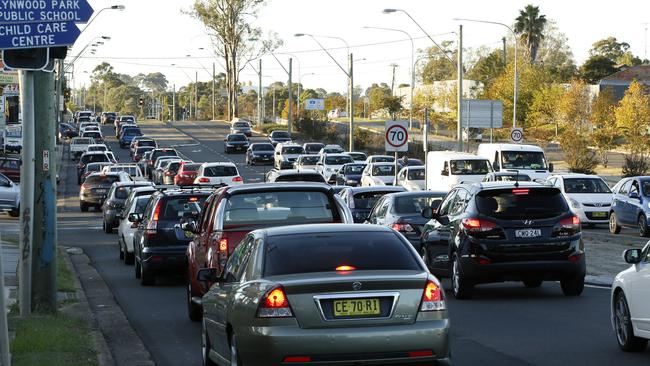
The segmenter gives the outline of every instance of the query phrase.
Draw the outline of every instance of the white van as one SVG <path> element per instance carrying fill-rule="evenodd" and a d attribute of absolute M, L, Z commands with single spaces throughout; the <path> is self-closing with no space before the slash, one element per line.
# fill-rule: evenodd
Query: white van
<path fill-rule="evenodd" d="M 427 157 L 426 176 L 426 189 L 437 191 L 448 191 L 455 185 L 461 183 L 481 182 L 487 173 L 492 171 L 490 163 L 487 159 L 472 154 L 450 151 L 433 151 L 428 153 Z"/>
<path fill-rule="evenodd" d="M 530 145 L 493 143 L 488 143 L 484 144 L 480 144 L 476 154 L 489 160 L 493 169 L 497 172 L 518 172 L 528 175 L 533 180 L 545 180 L 553 170 L 553 164 L 547 162 L 543 149 L 537 146 Z"/>
<path fill-rule="evenodd" d="M 22 149 L 22 124 L 8 124 L 3 132 L 2 140 L 3 142 L 3 148 L 5 153 L 9 152 L 13 152 L 20 153 Z"/>

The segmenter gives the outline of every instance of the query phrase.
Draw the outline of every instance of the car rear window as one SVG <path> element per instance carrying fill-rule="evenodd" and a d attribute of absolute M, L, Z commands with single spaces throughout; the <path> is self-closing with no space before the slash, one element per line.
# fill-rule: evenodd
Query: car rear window
<path fill-rule="evenodd" d="M 130 175 L 134 177 L 142 175 L 138 166 L 117 166 L 115 167 L 111 167 L 110 170 L 112 172 L 125 172 Z"/>
<path fill-rule="evenodd" d="M 302 147 L 296 146 L 291 146 L 289 147 L 283 147 L 282 150 L 282 154 L 302 154 L 304 153 L 304 149 Z"/>
<path fill-rule="evenodd" d="M 101 138 L 101 136 L 102 136 L 100 132 L 95 132 L 89 131 L 91 132 L 85 132 L 83 133 L 83 137 Z"/>
<path fill-rule="evenodd" d="M 354 194 L 353 198 L 354 202 L 354 207 L 357 209 L 371 209 L 374 205 L 377 200 L 383 196 L 390 193 L 395 193 L 395 191 L 374 191 L 370 192 L 362 192 Z"/>
<path fill-rule="evenodd" d="M 252 146 L 252 150 L 255 151 L 268 151 L 273 152 L 274 150 L 274 148 L 272 144 L 255 144 Z"/>
<path fill-rule="evenodd" d="M 138 140 L 138 147 L 152 147 L 156 146 L 156 142 L 153 140 Z"/>
<path fill-rule="evenodd" d="M 408 179 L 411 180 L 425 180 L 426 176 L 425 171 L 425 169 L 409 169 L 408 174 Z"/>
<path fill-rule="evenodd" d="M 113 184 L 114 183 L 119 181 L 119 176 L 113 175 L 93 175 L 95 176 L 90 176 L 86 179 L 84 184 L 96 186 L 97 185 L 105 186 L 109 186 Z"/>
<path fill-rule="evenodd" d="M 372 158 L 372 162 L 394 162 L 394 157 L 386 156 L 377 156 Z"/>
<path fill-rule="evenodd" d="M 375 176 L 391 176 L 395 175 L 395 169 L 394 165 L 378 165 L 373 167 L 372 171 L 372 175 Z"/>
<path fill-rule="evenodd" d="M 245 141 L 247 140 L 245 136 L 243 135 L 229 135 L 228 137 L 228 141 Z"/>
<path fill-rule="evenodd" d="M 321 233 L 272 236 L 267 239 L 264 246 L 263 277 L 294 274 L 324 272 L 332 272 L 341 266 L 350 266 L 357 270 L 395 271 L 402 270 L 421 271 L 422 269 L 418 262 L 405 243 L 400 240 L 394 232 L 344 232 L 342 233 Z"/>
<path fill-rule="evenodd" d="M 395 201 L 394 211 L 399 214 L 420 214 L 424 208 L 431 207 L 435 200 L 441 200 L 444 196 L 444 194 L 434 194 L 412 195 L 397 197 Z"/>
<path fill-rule="evenodd" d="M 153 151 L 152 153 L 151 160 L 154 160 L 160 157 L 165 156 L 178 156 L 177 152 L 174 150 L 166 150 L 162 151 Z"/>
<path fill-rule="evenodd" d="M 72 144 L 76 144 L 85 145 L 91 144 L 93 140 L 88 138 L 80 138 L 78 139 L 74 139 L 72 142 Z"/>
<path fill-rule="evenodd" d="M 477 194 L 476 199 L 477 208 L 480 213 L 484 215 L 501 219 L 514 219 L 523 217 L 534 219 L 552 218 L 564 214 L 569 210 L 565 201 L 560 191 L 555 188 L 509 188 L 507 189 L 485 190 Z"/>
<path fill-rule="evenodd" d="M 224 227 L 232 227 L 248 225 L 266 225 L 270 226 L 294 224 L 321 223 L 327 223 L 340 222 L 340 217 L 334 202 L 325 192 L 292 190 L 293 191 L 269 192 L 241 193 L 230 197 L 224 213 Z"/>
<path fill-rule="evenodd" d="M 211 177 L 232 176 L 237 176 L 239 171 L 233 166 L 208 166 L 203 169 L 203 175 L 207 177 Z"/>
<path fill-rule="evenodd" d="M 290 174 L 286 175 L 281 175 L 274 180 L 277 182 L 316 182 L 325 183 L 323 176 L 319 174 Z"/>
<path fill-rule="evenodd" d="M 107 162 L 109 161 L 108 157 L 104 154 L 92 154 L 88 155 L 83 155 L 81 158 L 81 163 L 85 164 L 93 162 Z"/>
<path fill-rule="evenodd" d="M 200 168 L 201 164 L 184 164 L 182 170 L 185 172 L 197 171 Z"/>
<path fill-rule="evenodd" d="M 305 148 L 306 151 L 313 152 L 319 152 L 324 146 L 325 145 L 319 144 L 307 144 Z"/>
<path fill-rule="evenodd" d="M 108 163 L 104 164 L 105 163 L 91 163 L 87 165 L 85 171 L 88 172 L 97 172 L 101 171 L 104 167 L 108 165 Z"/>
<path fill-rule="evenodd" d="M 246 122 L 236 122 L 235 124 L 234 122 L 234 127 L 242 128 L 242 127 L 246 128 L 250 127 L 248 123 Z"/>
<path fill-rule="evenodd" d="M 333 156 L 329 157 L 326 157 L 325 162 L 325 164 L 330 165 L 341 165 L 349 163 L 353 163 L 353 159 L 349 156 Z"/>
<path fill-rule="evenodd" d="M 489 162 L 486 160 L 453 160 L 450 162 L 451 168 L 451 175 L 477 175 L 486 174 L 490 172 Z"/>
<path fill-rule="evenodd" d="M 289 138 L 290 136 L 288 132 L 275 131 L 273 132 L 272 133 L 272 137 L 275 138 Z"/>
<path fill-rule="evenodd" d="M 207 195 L 197 195 L 195 196 L 184 196 L 170 197 L 165 200 L 161 209 L 162 215 L 162 219 L 171 220 L 176 220 L 181 219 L 186 212 L 201 212 L 201 208 L 207 197 Z"/>
<path fill-rule="evenodd" d="M 345 168 L 345 174 L 361 174 L 363 170 L 365 167 L 366 166 L 361 164 L 359 165 L 347 165 Z"/>
<path fill-rule="evenodd" d="M 304 156 L 300 157 L 299 161 L 301 164 L 308 165 L 314 165 L 318 162 L 319 158 L 317 155 L 312 155 L 308 156 Z"/>
<path fill-rule="evenodd" d="M 368 157 L 364 154 L 362 153 L 348 153 L 353 159 L 354 160 L 366 160 L 367 158 Z"/>
<path fill-rule="evenodd" d="M 137 128 L 127 128 L 126 130 L 125 128 L 123 134 L 126 135 L 135 135 L 142 134 L 141 130 Z"/>
<path fill-rule="evenodd" d="M 151 151 L 153 148 L 150 146 L 146 146 L 144 147 L 138 147 L 136 151 L 136 154 L 141 155 L 146 152 Z"/>

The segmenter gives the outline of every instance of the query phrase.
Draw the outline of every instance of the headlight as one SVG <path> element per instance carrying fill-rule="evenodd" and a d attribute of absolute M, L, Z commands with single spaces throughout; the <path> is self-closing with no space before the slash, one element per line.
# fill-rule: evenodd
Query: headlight
<path fill-rule="evenodd" d="M 579 202 L 572 198 L 570 198 L 570 203 L 573 208 L 580 208 L 581 206 L 581 204 Z"/>

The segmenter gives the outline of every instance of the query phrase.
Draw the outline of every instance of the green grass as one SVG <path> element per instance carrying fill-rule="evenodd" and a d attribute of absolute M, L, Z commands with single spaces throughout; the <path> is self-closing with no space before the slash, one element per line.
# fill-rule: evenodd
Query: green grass
<path fill-rule="evenodd" d="M 74 275 L 72 271 L 68 266 L 68 264 L 65 260 L 63 252 L 64 248 L 58 248 L 57 253 L 57 276 L 56 280 L 57 286 L 57 290 L 61 292 L 75 292 L 76 290 L 75 286 Z"/>
<path fill-rule="evenodd" d="M 11 341 L 12 365 L 17 366 L 66 366 L 70 365 L 81 366 L 97 365 L 97 357 L 91 343 L 90 329 L 85 321 L 61 314 L 56 315 L 34 316 L 27 318 L 15 318 L 16 337 Z"/>

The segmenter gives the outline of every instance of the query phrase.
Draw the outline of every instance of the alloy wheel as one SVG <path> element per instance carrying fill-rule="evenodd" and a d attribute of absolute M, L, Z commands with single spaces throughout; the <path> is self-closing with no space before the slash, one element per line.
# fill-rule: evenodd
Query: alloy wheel
<path fill-rule="evenodd" d="M 619 294 L 617 303 L 616 304 L 615 315 L 614 319 L 615 323 L 615 327 L 618 340 L 621 345 L 629 343 L 628 342 L 629 335 L 628 330 L 628 326 L 630 321 L 630 317 L 625 298 L 622 294 Z"/>
<path fill-rule="evenodd" d="M 459 274 L 458 261 L 454 259 L 453 263 L 452 272 L 452 284 L 454 292 L 454 293 L 458 293 L 459 291 Z"/>
<path fill-rule="evenodd" d="M 236 339 L 235 335 L 233 334 L 231 338 L 230 347 L 230 365 L 233 366 L 239 366 L 237 350 Z"/>

